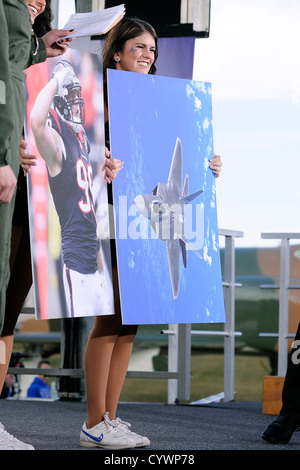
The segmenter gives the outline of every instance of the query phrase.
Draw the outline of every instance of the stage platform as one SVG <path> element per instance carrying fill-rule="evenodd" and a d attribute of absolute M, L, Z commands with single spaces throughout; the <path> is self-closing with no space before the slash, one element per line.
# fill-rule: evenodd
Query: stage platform
<path fill-rule="evenodd" d="M 119 404 L 118 414 L 123 420 L 131 422 L 133 430 L 148 437 L 152 443 L 147 449 L 147 454 L 154 454 L 158 451 L 186 453 L 191 454 L 195 451 L 214 450 L 264 450 L 270 451 L 283 449 L 288 450 L 300 450 L 300 431 L 294 434 L 289 444 L 281 445 L 271 445 L 261 439 L 261 435 L 264 429 L 275 417 L 262 414 L 262 404 L 257 402 L 232 402 L 203 405 L 173 405 L 150 403 L 133 403 L 123 402 Z M 0 401 L 0 420 L 8 432 L 22 440 L 33 445 L 36 450 L 66 450 L 87 451 L 87 449 L 79 446 L 79 437 L 81 426 L 86 417 L 86 403 L 81 401 L 15 400 L 9 399 Z M 127 453 L 141 452 L 141 449 L 133 449 Z M 99 452 L 107 453 L 101 449 L 95 449 Z"/>

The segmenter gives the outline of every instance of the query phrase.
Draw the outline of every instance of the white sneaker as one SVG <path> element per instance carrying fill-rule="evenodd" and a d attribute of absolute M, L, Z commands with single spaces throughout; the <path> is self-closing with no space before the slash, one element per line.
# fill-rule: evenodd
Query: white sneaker
<path fill-rule="evenodd" d="M 131 425 L 130 423 L 123 421 L 119 418 L 116 418 L 116 419 L 112 421 L 117 429 L 119 429 L 124 433 L 126 434 L 135 441 L 136 447 L 150 446 L 150 441 L 147 437 L 143 436 L 131 431 L 129 429 Z"/>
<path fill-rule="evenodd" d="M 102 421 L 93 427 L 89 429 L 86 426 L 86 421 L 84 424 L 81 431 L 80 438 L 80 445 L 87 447 L 99 447 L 109 449 L 117 449 L 132 448 L 136 447 L 135 441 L 128 435 L 117 428 L 109 418 L 108 413 L 105 413 L 103 421 Z"/>
<path fill-rule="evenodd" d="M 0 425 L 0 450 L 34 450 L 34 447 L 28 444 L 26 444 L 20 441 L 16 438 L 11 435 L 5 430 L 1 422 Z"/>

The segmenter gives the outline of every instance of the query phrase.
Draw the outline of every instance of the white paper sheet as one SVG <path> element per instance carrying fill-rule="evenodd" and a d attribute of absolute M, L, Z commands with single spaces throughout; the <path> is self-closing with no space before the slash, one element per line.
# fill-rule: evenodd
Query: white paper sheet
<path fill-rule="evenodd" d="M 98 11 L 85 13 L 78 13 L 72 14 L 63 29 L 68 30 L 74 29 L 74 33 L 66 37 L 80 37 L 104 34 L 125 15 L 125 8 L 124 4 L 118 5 L 120 6 L 113 7 Z"/>

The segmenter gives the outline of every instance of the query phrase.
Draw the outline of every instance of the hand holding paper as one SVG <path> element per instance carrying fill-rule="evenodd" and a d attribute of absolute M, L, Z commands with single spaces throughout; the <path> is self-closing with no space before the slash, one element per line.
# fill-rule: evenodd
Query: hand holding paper
<path fill-rule="evenodd" d="M 69 30 L 62 30 L 52 29 L 42 37 L 43 42 L 44 41 L 46 49 L 47 57 L 54 57 L 59 56 L 65 53 L 72 40 L 69 34 L 73 31 Z"/>

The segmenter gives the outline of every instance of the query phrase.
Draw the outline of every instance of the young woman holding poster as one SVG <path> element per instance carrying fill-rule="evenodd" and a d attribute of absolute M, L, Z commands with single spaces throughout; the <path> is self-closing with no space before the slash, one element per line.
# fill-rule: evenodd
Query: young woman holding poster
<path fill-rule="evenodd" d="M 130 431 L 129 424 L 116 417 L 117 406 L 130 359 L 133 343 L 138 327 L 122 325 L 120 302 L 118 295 L 118 285 L 115 277 L 114 289 L 115 293 L 115 315 L 95 317 L 94 326 L 89 338 L 85 354 L 85 367 L 87 406 L 88 415 L 80 435 L 80 445 L 90 447 L 96 446 L 104 448 L 122 448 L 148 446 L 150 443 L 149 439 Z M 110 68 L 145 73 L 155 73 L 155 63 L 157 56 L 157 36 L 155 30 L 148 23 L 135 19 L 124 18 L 109 32 L 103 53 L 103 74 L 106 78 L 106 69 Z M 110 157 L 109 150 L 106 157 Z M 103 438 L 99 439 L 102 434 Z"/>
<path fill-rule="evenodd" d="M 114 286 L 115 294 L 115 315 L 95 317 L 94 326 L 87 344 L 85 355 L 85 367 L 87 406 L 88 415 L 87 420 L 83 425 L 80 437 L 80 445 L 89 447 L 118 448 L 149 446 L 150 440 L 129 430 L 130 425 L 116 416 L 117 406 L 130 359 L 134 339 L 137 332 L 138 325 L 122 325 L 120 302 L 116 294 L 119 290 L 116 282 Z M 155 64 L 158 54 L 156 32 L 150 24 L 136 18 L 128 18 L 124 17 L 108 34 L 103 54 L 103 72 L 105 77 L 108 68 L 132 72 L 137 72 L 147 74 L 155 74 L 156 70 Z M 219 176 L 222 164 L 219 156 L 215 155 L 210 164 L 215 176 Z M 109 151 L 106 156 L 110 157 Z"/>

